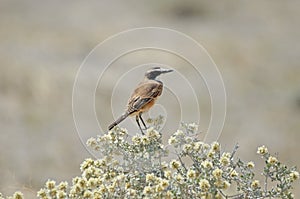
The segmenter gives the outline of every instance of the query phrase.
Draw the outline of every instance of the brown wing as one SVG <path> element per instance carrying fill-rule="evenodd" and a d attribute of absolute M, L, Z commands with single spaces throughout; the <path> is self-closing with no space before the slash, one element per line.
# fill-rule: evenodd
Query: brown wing
<path fill-rule="evenodd" d="M 130 114 L 134 112 L 139 110 L 149 103 L 154 99 L 155 99 L 162 94 L 163 87 L 162 83 L 155 81 L 148 81 L 144 83 L 141 83 L 134 91 L 128 103 L 127 110 Z"/>

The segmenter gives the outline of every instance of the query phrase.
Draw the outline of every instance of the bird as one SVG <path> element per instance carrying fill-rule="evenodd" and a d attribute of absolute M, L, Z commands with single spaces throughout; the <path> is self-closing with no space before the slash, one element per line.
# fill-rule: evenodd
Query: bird
<path fill-rule="evenodd" d="M 159 67 L 154 67 L 145 72 L 144 78 L 134 90 L 129 99 L 127 105 L 126 111 L 116 120 L 108 126 L 108 130 L 111 130 L 129 116 L 135 116 L 136 122 L 143 135 L 144 134 L 143 130 L 140 124 L 140 119 L 145 129 L 148 129 L 142 117 L 142 114 L 148 111 L 155 103 L 158 97 L 161 96 L 163 89 L 163 82 L 157 79 L 161 74 L 165 74 L 174 71 L 171 69 L 167 69 Z"/>

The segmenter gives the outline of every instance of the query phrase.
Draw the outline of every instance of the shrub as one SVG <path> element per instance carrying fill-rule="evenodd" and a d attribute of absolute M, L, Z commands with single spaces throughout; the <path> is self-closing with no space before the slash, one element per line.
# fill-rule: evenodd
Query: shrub
<path fill-rule="evenodd" d="M 289 199 L 294 197 L 291 191 L 293 182 L 299 178 L 299 174 L 295 167 L 289 168 L 283 164 L 275 157 L 271 155 L 265 146 L 258 147 L 257 153 L 266 161 L 262 174 L 265 180 L 260 183 L 254 172 L 255 165 L 252 161 L 244 162 L 235 156 L 238 145 L 230 152 L 222 151 L 220 144 L 216 142 L 208 144 L 197 139 L 197 124 L 182 124 L 182 128 L 174 133 L 169 139 L 167 145 L 162 144 L 162 136 L 158 131 L 162 118 L 150 121 L 153 127 L 149 128 L 144 135 L 139 134 L 131 137 L 125 129 L 117 127 L 105 134 L 96 138 L 90 138 L 86 143 L 102 155 L 101 159 L 88 158 L 80 165 L 81 175 L 74 178 L 70 187 L 66 181 L 58 184 L 54 181 L 48 180 L 43 188 L 36 194 L 40 199 L 55 198 L 92 198 L 96 199 L 105 198 L 199 198 L 203 199 L 210 198 L 229 198 L 233 199 L 246 198 L 284 198 Z M 12 198 L 20 198 L 24 196 L 20 195 Z M 171 159 L 172 154 L 175 158 Z"/>

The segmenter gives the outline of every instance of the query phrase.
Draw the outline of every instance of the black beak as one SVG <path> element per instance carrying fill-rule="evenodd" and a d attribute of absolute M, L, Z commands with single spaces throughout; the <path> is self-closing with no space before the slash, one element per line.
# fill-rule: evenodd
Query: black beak
<path fill-rule="evenodd" d="M 161 74 L 172 72 L 174 71 L 171 69 L 165 69 L 161 68 Z"/>

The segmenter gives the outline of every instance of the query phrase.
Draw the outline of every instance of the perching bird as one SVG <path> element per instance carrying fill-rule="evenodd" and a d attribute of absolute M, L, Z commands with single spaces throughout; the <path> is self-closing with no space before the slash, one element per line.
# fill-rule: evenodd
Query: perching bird
<path fill-rule="evenodd" d="M 143 133 L 139 120 L 141 120 L 146 130 L 147 126 L 142 118 L 142 114 L 150 109 L 155 103 L 157 99 L 162 93 L 163 87 L 163 83 L 159 80 L 155 79 L 160 75 L 166 73 L 168 73 L 174 71 L 170 69 L 166 69 L 159 67 L 154 67 L 146 72 L 145 75 L 144 80 L 140 83 L 139 84 L 132 94 L 129 100 L 127 105 L 127 109 L 124 114 L 123 114 L 115 121 L 110 125 L 109 125 L 108 129 L 110 130 L 113 128 L 129 116 L 134 116 L 136 117 L 136 121 L 142 133 Z"/>

